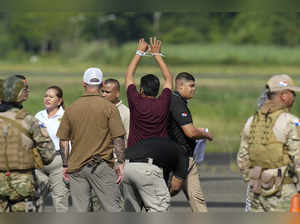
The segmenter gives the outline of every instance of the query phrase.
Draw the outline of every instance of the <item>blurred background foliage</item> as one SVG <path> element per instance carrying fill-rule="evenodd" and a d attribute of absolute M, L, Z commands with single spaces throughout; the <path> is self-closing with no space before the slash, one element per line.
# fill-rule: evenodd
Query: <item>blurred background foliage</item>
<path fill-rule="evenodd" d="M 103 13 L 41 12 L 31 12 L 21 13 L 0 13 L 0 56 L 1 60 L 20 62 L 26 60 L 36 61 L 45 58 L 51 58 L 60 63 L 93 61 L 97 59 L 109 64 L 128 64 L 128 55 L 132 55 L 134 45 L 139 38 L 155 35 L 162 39 L 166 46 L 165 53 L 169 56 L 168 63 L 179 64 L 207 63 L 212 64 L 255 64 L 263 63 L 278 64 L 278 54 L 285 55 L 287 51 L 300 45 L 300 34 L 299 23 L 300 13 L 274 13 L 270 14 L 249 12 L 236 13 L 185 13 L 159 12 L 137 13 L 131 12 Z M 299 63 L 300 54 L 295 51 L 292 55 L 279 63 L 284 64 L 294 64 Z M 171 51 L 175 53 L 177 49 L 181 49 L 179 53 L 167 54 Z M 255 55 L 257 51 L 260 55 L 259 61 Z M 215 52 L 212 57 L 208 48 Z M 249 54 L 240 52 L 249 50 Z M 203 48 L 206 53 L 202 53 Z"/>
<path fill-rule="evenodd" d="M 163 42 L 162 52 L 166 55 L 165 59 L 174 77 L 178 72 L 187 71 L 195 75 L 197 82 L 197 91 L 195 96 L 190 102 L 190 107 L 196 127 L 208 127 L 214 135 L 215 139 L 212 143 L 208 144 L 207 152 L 214 153 L 235 153 L 239 147 L 240 133 L 246 120 L 256 109 L 256 99 L 262 92 L 266 81 L 273 74 L 287 73 L 292 75 L 297 85 L 300 85 L 300 44 L 299 13 L 274 13 L 270 14 L 245 12 L 239 13 L 199 13 L 159 12 L 137 13 L 130 12 L 106 13 L 45 12 L 41 13 L 34 12 L 19 13 L 0 13 L 0 78 L 13 74 L 25 74 L 31 85 L 31 96 L 24 106 L 32 115 L 43 108 L 42 98 L 47 87 L 51 85 L 59 85 L 64 91 L 64 99 L 67 106 L 80 96 L 82 92 L 81 81 L 84 70 L 88 67 L 99 66 L 104 72 L 105 77 L 116 78 L 121 82 L 121 97 L 126 105 L 126 96 L 124 88 L 124 73 L 128 64 L 135 52 L 138 39 L 143 37 L 158 36 Z M 152 57 L 144 57 L 137 71 L 137 81 L 144 73 L 160 74 L 159 69 Z M 293 109 L 294 114 L 300 116 L 300 104 L 296 103 Z"/>

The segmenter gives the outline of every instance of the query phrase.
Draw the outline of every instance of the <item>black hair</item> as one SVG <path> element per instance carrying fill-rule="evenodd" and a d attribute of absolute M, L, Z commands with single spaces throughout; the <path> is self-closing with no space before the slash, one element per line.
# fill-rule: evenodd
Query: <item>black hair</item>
<path fill-rule="evenodd" d="M 16 77 L 23 80 L 26 80 L 26 77 L 23 75 L 15 74 Z"/>
<path fill-rule="evenodd" d="M 113 83 L 114 84 L 116 89 L 119 91 L 120 91 L 120 84 L 118 80 L 114 79 L 107 79 L 104 81 L 104 85 L 105 84 Z"/>
<path fill-rule="evenodd" d="M 176 81 L 184 79 L 186 81 L 195 81 L 195 78 L 190 73 L 184 72 L 180 72 L 182 73 L 178 73 L 175 80 Z"/>
<path fill-rule="evenodd" d="M 63 92 L 61 88 L 58 86 L 54 86 L 56 85 L 52 86 L 51 86 L 47 88 L 47 90 L 52 89 L 54 89 L 56 91 L 56 95 L 57 97 L 62 99 L 62 101 L 60 105 L 58 106 L 62 106 L 63 109 L 64 107 Z"/>
<path fill-rule="evenodd" d="M 143 89 L 145 95 L 147 96 L 151 96 L 156 97 L 159 91 L 160 83 L 159 79 L 154 75 L 152 74 L 147 74 L 142 77 L 140 81 L 140 88 Z"/>

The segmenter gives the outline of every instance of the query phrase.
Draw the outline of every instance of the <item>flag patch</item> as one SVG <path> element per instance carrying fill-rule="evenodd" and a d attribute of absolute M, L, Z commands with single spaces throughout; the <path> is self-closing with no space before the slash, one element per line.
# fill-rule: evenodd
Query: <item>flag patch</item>
<path fill-rule="evenodd" d="M 184 113 L 181 113 L 182 118 L 183 117 L 187 117 L 187 113 L 186 112 L 182 112 Z"/>
<path fill-rule="evenodd" d="M 45 124 L 43 123 L 41 123 L 39 124 L 40 128 L 46 128 Z"/>
<path fill-rule="evenodd" d="M 294 122 L 295 126 L 299 127 L 300 125 L 300 120 L 298 120 Z"/>
<path fill-rule="evenodd" d="M 280 87 L 287 87 L 288 85 L 289 84 L 285 81 L 280 81 Z"/>

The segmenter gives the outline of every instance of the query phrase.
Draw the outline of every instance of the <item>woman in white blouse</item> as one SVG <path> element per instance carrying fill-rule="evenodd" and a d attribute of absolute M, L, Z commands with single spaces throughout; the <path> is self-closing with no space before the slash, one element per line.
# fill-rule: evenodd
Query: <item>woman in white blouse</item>
<path fill-rule="evenodd" d="M 48 132 L 44 132 L 49 135 L 53 142 L 55 146 L 56 150 L 56 156 L 53 162 L 39 170 L 37 172 L 38 179 L 45 180 L 45 175 L 48 176 L 48 180 L 50 185 L 50 189 L 52 193 L 52 198 L 53 202 L 56 212 L 66 212 L 68 209 L 68 190 L 63 180 L 63 175 L 64 171 L 62 165 L 62 160 L 60 155 L 59 138 L 55 135 L 59 127 L 64 111 L 63 92 L 61 88 L 57 86 L 49 86 L 46 91 L 43 102 L 44 102 L 45 109 L 37 113 L 35 116 L 39 121 L 40 126 L 42 130 L 46 131 Z"/>

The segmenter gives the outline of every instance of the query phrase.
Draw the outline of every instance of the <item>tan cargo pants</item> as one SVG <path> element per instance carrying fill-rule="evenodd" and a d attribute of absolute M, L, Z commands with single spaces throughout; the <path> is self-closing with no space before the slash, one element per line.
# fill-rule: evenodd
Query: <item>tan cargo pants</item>
<path fill-rule="evenodd" d="M 124 201 L 125 211 L 130 212 L 141 212 L 144 205 L 146 211 L 151 212 L 163 212 L 167 211 L 170 204 L 170 195 L 166 184 L 163 177 L 163 169 L 157 166 L 152 164 L 152 162 L 148 163 L 130 162 L 127 159 L 125 163 L 124 174 L 123 187 Z"/>
<path fill-rule="evenodd" d="M 184 182 L 183 188 L 183 192 L 184 192 L 186 197 L 190 204 L 191 208 L 193 212 L 207 212 L 207 207 L 204 196 L 203 192 L 200 185 L 200 177 L 198 167 L 194 162 L 193 158 L 191 156 L 189 159 L 189 170 L 190 170 L 187 177 Z"/>
<path fill-rule="evenodd" d="M 43 186 L 42 188 L 46 187 L 48 185 L 50 189 L 41 189 L 42 191 L 43 196 L 44 200 L 45 200 L 50 190 L 56 213 L 57 212 L 67 212 L 69 207 L 68 203 L 69 195 L 69 191 L 66 185 L 63 181 L 63 173 L 64 171 L 62 165 L 62 160 L 60 155 L 56 155 L 54 159 L 49 165 L 45 166 L 40 170 L 36 170 L 36 174 L 41 186 Z"/>
<path fill-rule="evenodd" d="M 105 162 L 101 162 L 96 169 L 87 165 L 83 166 L 80 170 L 69 174 L 70 180 L 70 188 L 73 205 L 74 209 L 78 212 L 89 212 L 89 207 L 91 190 L 93 189 L 99 200 L 104 211 L 111 212 L 123 212 L 123 203 L 121 194 L 120 189 L 118 184 L 116 184 L 117 176 L 114 170 Z"/>

